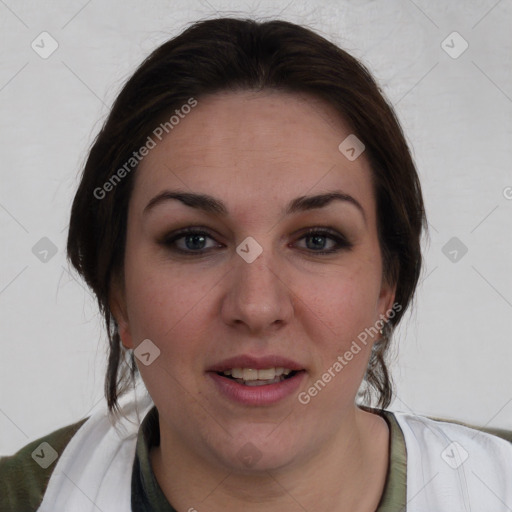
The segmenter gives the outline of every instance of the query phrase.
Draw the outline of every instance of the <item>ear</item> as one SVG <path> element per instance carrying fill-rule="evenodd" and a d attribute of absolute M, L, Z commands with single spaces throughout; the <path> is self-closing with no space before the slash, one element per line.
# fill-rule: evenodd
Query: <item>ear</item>
<path fill-rule="evenodd" d="M 116 322 L 123 346 L 128 349 L 134 348 L 129 322 L 126 305 L 124 284 L 121 277 L 113 277 L 111 281 L 109 297 L 109 308 Z"/>
<path fill-rule="evenodd" d="M 379 314 L 382 314 L 383 316 L 387 316 L 386 313 L 392 310 L 395 300 L 396 291 L 397 283 L 391 283 L 383 276 L 379 297 L 378 306 Z"/>

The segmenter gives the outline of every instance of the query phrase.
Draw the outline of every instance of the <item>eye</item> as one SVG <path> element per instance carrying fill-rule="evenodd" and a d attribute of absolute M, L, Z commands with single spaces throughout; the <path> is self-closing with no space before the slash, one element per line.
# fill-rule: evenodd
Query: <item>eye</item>
<path fill-rule="evenodd" d="M 164 239 L 161 243 L 166 246 L 177 252 L 196 255 L 205 253 L 214 247 L 221 247 L 218 243 L 213 244 L 209 247 L 207 247 L 207 239 L 214 240 L 209 234 L 209 233 L 200 229 L 187 228 L 164 238 Z"/>
<path fill-rule="evenodd" d="M 348 249 L 353 246 L 348 242 L 344 236 L 333 230 L 322 228 L 311 228 L 298 240 L 306 240 L 306 249 L 317 254 L 330 254 L 335 253 L 343 249 Z M 326 249 L 329 240 L 331 247 Z"/>
<path fill-rule="evenodd" d="M 218 243 L 209 233 L 203 229 L 197 228 L 186 228 L 166 236 L 159 243 L 173 251 L 184 255 L 197 256 L 205 254 L 216 248 L 221 248 L 224 246 Z M 331 229 L 315 227 L 317 228 L 309 228 L 298 240 L 306 240 L 306 247 L 300 248 L 315 254 L 332 254 L 340 251 L 344 249 L 350 249 L 352 246 L 343 235 Z M 208 240 L 212 241 L 208 247 Z"/>

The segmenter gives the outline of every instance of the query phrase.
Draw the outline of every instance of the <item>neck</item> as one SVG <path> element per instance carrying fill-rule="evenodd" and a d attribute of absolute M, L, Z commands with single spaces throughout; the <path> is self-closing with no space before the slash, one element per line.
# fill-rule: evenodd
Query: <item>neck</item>
<path fill-rule="evenodd" d="M 355 408 L 354 413 L 346 419 L 335 435 L 328 439 L 309 456 L 295 459 L 289 464 L 278 469 L 248 473 L 239 473 L 225 468 L 213 467 L 197 454 L 187 451 L 182 443 L 176 442 L 167 434 L 160 418 L 161 444 L 150 451 L 151 464 L 158 482 L 168 500 L 177 510 L 221 512 L 241 510 L 245 512 L 271 512 L 315 510 L 330 512 L 372 512 L 376 510 L 384 489 L 388 465 L 389 432 L 386 421 L 379 416 Z"/>

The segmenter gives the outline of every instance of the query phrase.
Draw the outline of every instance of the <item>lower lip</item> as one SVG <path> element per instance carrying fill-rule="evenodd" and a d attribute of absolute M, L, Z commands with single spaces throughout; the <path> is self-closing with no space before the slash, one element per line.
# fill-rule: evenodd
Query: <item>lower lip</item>
<path fill-rule="evenodd" d="M 259 386 L 249 386 L 241 384 L 230 378 L 224 377 L 214 372 L 208 372 L 208 374 L 213 380 L 217 388 L 221 394 L 231 400 L 244 405 L 261 406 L 272 405 L 295 393 L 299 387 L 305 376 L 305 371 L 299 371 L 294 376 L 280 382 Z"/>

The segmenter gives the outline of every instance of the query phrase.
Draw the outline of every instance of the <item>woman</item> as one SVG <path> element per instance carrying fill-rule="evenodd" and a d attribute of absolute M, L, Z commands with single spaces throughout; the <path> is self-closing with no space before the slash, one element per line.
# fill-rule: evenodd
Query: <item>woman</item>
<path fill-rule="evenodd" d="M 421 269 L 420 239 L 425 217 L 419 179 L 398 121 L 367 70 L 351 56 L 306 28 L 282 21 L 259 23 L 249 20 L 217 19 L 199 22 L 153 52 L 123 88 L 91 150 L 72 208 L 68 240 L 68 258 L 94 291 L 105 318 L 111 348 L 105 385 L 107 409 L 40 439 L 1 462 L 3 510 L 230 511 L 400 511 L 509 510 L 512 505 L 512 447 L 504 431 L 488 433 L 455 424 L 385 410 L 393 395 L 385 358 L 392 332 L 411 302 Z M 139 372 L 148 395 L 119 404 Z"/>

